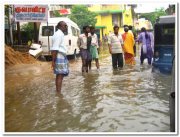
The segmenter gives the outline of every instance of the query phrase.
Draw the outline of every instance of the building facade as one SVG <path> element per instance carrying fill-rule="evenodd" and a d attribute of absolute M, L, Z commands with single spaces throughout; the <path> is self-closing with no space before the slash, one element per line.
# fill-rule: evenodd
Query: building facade
<path fill-rule="evenodd" d="M 120 29 L 121 34 L 123 31 L 123 25 L 133 25 L 133 19 L 132 15 L 131 6 L 123 5 L 125 4 L 107 5 L 100 5 L 96 4 L 98 5 L 89 5 L 88 9 L 93 12 L 95 12 L 99 15 L 96 16 L 97 20 L 97 22 L 95 26 L 97 31 L 96 33 L 97 33 L 101 40 L 102 40 L 102 38 L 105 34 L 108 35 L 113 32 L 113 26 L 117 25 L 121 28 Z"/>

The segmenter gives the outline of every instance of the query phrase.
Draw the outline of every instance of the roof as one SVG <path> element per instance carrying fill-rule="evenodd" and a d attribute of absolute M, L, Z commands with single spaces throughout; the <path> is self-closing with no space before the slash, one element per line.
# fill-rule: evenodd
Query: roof
<path fill-rule="evenodd" d="M 60 9 L 59 12 L 61 15 L 66 15 L 71 13 L 70 9 Z"/>
<path fill-rule="evenodd" d="M 95 28 L 99 29 L 104 28 L 106 28 L 106 26 L 95 26 Z"/>
<path fill-rule="evenodd" d="M 175 23 L 175 16 L 173 15 L 169 15 L 167 16 L 160 16 L 159 19 L 159 23 L 161 24 L 174 23 Z"/>

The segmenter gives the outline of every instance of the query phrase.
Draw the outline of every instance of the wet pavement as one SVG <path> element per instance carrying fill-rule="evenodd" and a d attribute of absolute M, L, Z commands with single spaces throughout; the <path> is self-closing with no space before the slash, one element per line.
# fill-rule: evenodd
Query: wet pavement
<path fill-rule="evenodd" d="M 51 62 L 43 62 L 39 64 L 23 65 L 14 66 L 5 71 L 5 131 L 8 132 L 65 132 L 170 132 L 169 95 L 171 87 L 171 75 L 165 75 L 158 73 L 151 73 L 151 67 L 146 64 L 139 66 L 139 59 L 136 57 L 137 63 L 134 67 L 126 66 L 121 70 L 112 71 L 111 58 L 106 48 L 101 55 L 100 60 L 100 71 L 96 71 L 95 63 L 92 64 L 92 70 L 87 74 L 81 74 L 81 61 L 80 57 L 75 60 L 70 60 L 70 75 L 63 80 L 62 96 L 58 96 L 55 91 L 55 85 L 54 76 L 51 69 Z"/>

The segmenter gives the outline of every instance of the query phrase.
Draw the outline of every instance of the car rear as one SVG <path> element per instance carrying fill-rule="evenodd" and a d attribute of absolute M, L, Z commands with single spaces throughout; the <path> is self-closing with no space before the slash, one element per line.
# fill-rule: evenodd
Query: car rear
<path fill-rule="evenodd" d="M 174 56 L 175 38 L 175 23 L 174 23 L 170 20 L 169 19 L 170 23 L 166 18 L 166 22 L 160 21 L 160 23 L 155 24 L 154 31 L 154 40 L 155 38 L 154 47 L 154 56 L 152 66 L 153 64 L 153 70 L 156 69 L 163 73 L 171 73 L 172 69 L 172 63 Z"/>

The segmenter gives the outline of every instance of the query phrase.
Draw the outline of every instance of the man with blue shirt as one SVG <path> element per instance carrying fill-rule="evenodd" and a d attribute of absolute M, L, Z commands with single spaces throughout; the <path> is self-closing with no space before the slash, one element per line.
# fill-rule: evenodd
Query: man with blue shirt
<path fill-rule="evenodd" d="M 57 93 L 61 93 L 61 90 L 63 77 L 68 75 L 69 73 L 68 65 L 68 61 L 66 55 L 67 51 L 67 47 L 65 46 L 64 39 L 64 34 L 68 33 L 67 32 L 67 25 L 64 21 L 60 21 L 57 25 L 57 30 L 54 34 L 52 38 L 52 45 L 51 49 L 52 55 L 52 66 L 54 73 L 55 75 L 56 73 L 56 89 Z"/>

